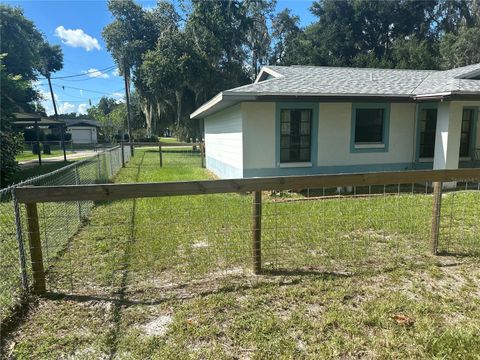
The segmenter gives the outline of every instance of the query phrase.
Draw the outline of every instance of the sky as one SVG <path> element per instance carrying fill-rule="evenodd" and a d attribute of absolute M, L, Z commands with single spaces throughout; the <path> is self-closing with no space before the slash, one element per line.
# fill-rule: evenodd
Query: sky
<path fill-rule="evenodd" d="M 72 112 L 86 113 L 87 108 L 97 103 L 103 95 L 122 100 L 124 92 L 124 85 L 123 78 L 119 77 L 115 63 L 107 49 L 101 34 L 103 28 L 113 20 L 105 1 L 82 0 L 62 1 L 16 1 L 8 0 L 2 2 L 23 8 L 25 16 L 34 22 L 39 31 L 43 33 L 50 44 L 59 44 L 62 48 L 64 59 L 64 68 L 52 75 L 52 83 L 59 114 Z M 291 9 L 293 14 L 300 16 L 301 26 L 305 26 L 316 20 L 308 10 L 312 3 L 312 0 L 278 0 L 277 7 L 279 11 L 285 8 Z M 53 114 L 53 108 L 47 82 L 40 77 L 37 86 L 44 98 L 43 105 L 49 115 Z M 146 7 L 154 7 L 157 1 L 136 1 Z"/>

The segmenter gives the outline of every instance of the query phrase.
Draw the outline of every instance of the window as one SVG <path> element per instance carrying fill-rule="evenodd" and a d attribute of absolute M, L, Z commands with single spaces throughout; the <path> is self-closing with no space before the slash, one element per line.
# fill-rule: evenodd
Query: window
<path fill-rule="evenodd" d="M 355 114 L 355 144 L 359 144 L 384 143 L 385 109 L 381 108 L 357 108 Z"/>
<path fill-rule="evenodd" d="M 422 109 L 420 115 L 420 120 L 419 124 L 420 130 L 420 139 L 419 158 L 433 158 L 435 149 L 436 126 L 437 122 L 437 109 Z"/>
<path fill-rule="evenodd" d="M 474 109 L 464 109 L 462 116 L 461 134 L 460 145 L 460 157 L 468 157 L 470 154 L 472 131 L 474 115 Z"/>
<path fill-rule="evenodd" d="M 280 113 L 280 163 L 307 162 L 311 162 L 311 138 L 312 116 L 312 109 L 282 109 Z"/>

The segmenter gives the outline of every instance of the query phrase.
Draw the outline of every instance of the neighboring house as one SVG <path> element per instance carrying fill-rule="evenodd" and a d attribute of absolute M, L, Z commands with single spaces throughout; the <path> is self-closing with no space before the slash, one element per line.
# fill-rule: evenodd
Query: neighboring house
<path fill-rule="evenodd" d="M 475 158 L 480 146 L 480 127 L 478 114 L 480 106 L 480 64 L 444 71 L 431 71 L 295 66 L 264 66 L 254 83 L 222 92 L 200 107 L 191 115 L 192 119 L 204 118 L 206 158 L 206 167 L 221 178 L 234 178 L 288 175 L 389 171 L 412 169 L 452 169 L 480 164 Z"/>
<path fill-rule="evenodd" d="M 71 134 L 72 138 L 72 142 L 75 144 L 97 144 L 97 129 L 99 126 L 96 120 L 82 119 L 75 119 L 71 120 L 67 119 L 59 119 L 65 122 L 66 126 L 66 131 Z"/>

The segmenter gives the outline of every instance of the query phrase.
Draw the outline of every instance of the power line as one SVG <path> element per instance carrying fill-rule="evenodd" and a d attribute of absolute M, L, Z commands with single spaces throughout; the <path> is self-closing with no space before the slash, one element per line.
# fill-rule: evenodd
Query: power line
<path fill-rule="evenodd" d="M 114 90 L 111 92 L 103 92 L 81 88 L 64 85 L 51 84 L 55 87 L 65 89 L 65 88 L 78 90 L 82 90 L 87 92 L 96 93 L 104 95 L 110 95 L 115 92 L 118 92 L 123 90 L 123 87 L 119 89 L 115 90 Z"/>
<path fill-rule="evenodd" d="M 52 81 L 54 79 L 63 79 L 77 77 L 85 76 L 89 76 L 89 74 L 93 74 L 99 72 L 108 71 L 113 70 L 116 66 L 117 65 L 113 65 L 105 68 L 92 71 L 86 72 L 79 74 L 71 75 L 67 76 L 51 77 Z M 46 79 L 46 77 L 41 77 L 42 79 Z M 102 74 L 98 75 L 99 76 Z"/>

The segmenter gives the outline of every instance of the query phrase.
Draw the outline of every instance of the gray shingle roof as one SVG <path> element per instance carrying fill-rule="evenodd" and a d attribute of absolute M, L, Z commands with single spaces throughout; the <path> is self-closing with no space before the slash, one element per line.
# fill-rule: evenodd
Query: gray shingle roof
<path fill-rule="evenodd" d="M 470 73 L 475 70 L 480 70 L 480 63 L 471 66 L 444 71 L 420 70 L 383 69 L 361 68 L 352 68 L 309 66 L 267 66 L 265 70 L 270 69 L 282 76 L 225 91 L 225 93 L 247 93 L 267 95 L 272 94 L 278 95 L 292 93 L 306 95 L 373 95 L 408 96 L 457 91 L 480 92 L 480 80 L 459 79 L 456 77 Z"/>
<path fill-rule="evenodd" d="M 82 126 L 99 127 L 99 125 L 97 121 L 92 119 L 59 119 L 64 122 L 66 122 L 65 123 L 67 127 L 78 126 Z"/>
<path fill-rule="evenodd" d="M 232 105 L 241 101 L 256 100 L 269 96 L 334 97 L 387 97 L 412 99 L 436 95 L 441 96 L 456 95 L 477 96 L 480 100 L 480 63 L 467 66 L 443 71 L 361 68 L 310 66 L 265 66 L 255 83 L 224 91 L 200 107 L 192 114 L 190 118 L 200 118 Z M 265 81 L 265 75 L 269 75 Z"/>

